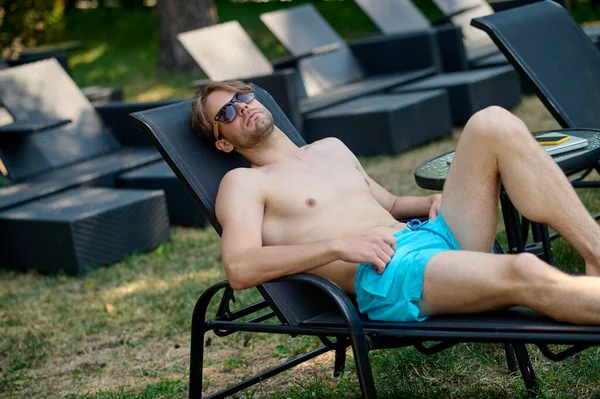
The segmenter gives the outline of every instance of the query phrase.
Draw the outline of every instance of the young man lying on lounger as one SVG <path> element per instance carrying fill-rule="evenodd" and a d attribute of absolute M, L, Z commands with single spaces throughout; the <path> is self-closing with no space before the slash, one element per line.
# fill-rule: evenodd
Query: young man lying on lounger
<path fill-rule="evenodd" d="M 217 217 L 222 227 L 222 256 L 224 268 L 233 289 L 245 289 L 285 275 L 303 272 L 318 274 L 335 282 L 346 292 L 356 294 L 360 310 L 374 320 L 403 321 L 421 320 L 433 315 L 487 311 L 515 305 L 523 305 L 559 320 L 575 323 L 600 324 L 600 277 L 600 249 L 600 227 L 583 206 L 565 175 L 533 138 L 522 121 L 501 108 L 491 107 L 476 113 L 464 127 L 442 195 L 395 197 L 370 178 L 350 150 L 339 139 L 327 138 L 299 148 L 275 126 L 270 112 L 256 99 L 250 88 L 241 82 L 217 82 L 206 87 L 193 101 L 192 124 L 204 140 L 224 152 L 237 151 L 251 162 L 252 168 L 238 168 L 227 173 L 220 184 L 216 206 Z M 496 229 L 500 180 L 518 210 L 530 220 L 546 223 L 558 231 L 585 259 L 587 276 L 569 276 L 530 254 L 508 255 L 491 255 Z M 399 223 L 396 219 L 416 216 L 429 215 L 428 222 Z"/>

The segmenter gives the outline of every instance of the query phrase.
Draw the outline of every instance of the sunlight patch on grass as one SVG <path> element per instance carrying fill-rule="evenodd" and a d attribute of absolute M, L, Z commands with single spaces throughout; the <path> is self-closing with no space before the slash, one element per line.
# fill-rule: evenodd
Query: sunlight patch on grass
<path fill-rule="evenodd" d="M 108 43 L 102 43 L 94 47 L 85 51 L 79 52 L 70 57 L 69 60 L 70 67 L 74 68 L 81 64 L 87 64 L 92 63 L 98 59 L 105 54 L 108 48 Z"/>
<path fill-rule="evenodd" d="M 176 91 L 173 87 L 162 85 L 156 85 L 150 89 L 138 94 L 136 98 L 139 101 L 154 101 L 159 100 L 165 98 L 172 98 Z"/>
<path fill-rule="evenodd" d="M 147 278 L 131 282 L 122 286 L 116 287 L 105 292 L 102 296 L 107 300 L 117 299 L 136 294 L 140 294 L 151 290 L 157 293 L 156 291 L 162 291 L 173 287 L 179 285 L 183 282 L 196 281 L 213 281 L 222 278 L 222 272 L 215 269 L 206 269 L 194 273 L 180 274 L 168 279 Z"/>

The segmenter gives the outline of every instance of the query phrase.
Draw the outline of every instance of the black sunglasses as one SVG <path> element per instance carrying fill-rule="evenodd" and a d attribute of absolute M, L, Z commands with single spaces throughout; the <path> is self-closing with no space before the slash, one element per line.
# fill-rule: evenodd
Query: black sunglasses
<path fill-rule="evenodd" d="M 231 123 L 238 116 L 238 112 L 234 104 L 237 102 L 245 104 L 249 103 L 255 99 L 255 95 L 253 91 L 241 93 L 235 93 L 230 101 L 223 105 L 217 113 L 214 119 L 213 132 L 214 130 L 215 139 L 218 140 L 219 135 L 217 122 L 221 122 L 227 124 Z"/>

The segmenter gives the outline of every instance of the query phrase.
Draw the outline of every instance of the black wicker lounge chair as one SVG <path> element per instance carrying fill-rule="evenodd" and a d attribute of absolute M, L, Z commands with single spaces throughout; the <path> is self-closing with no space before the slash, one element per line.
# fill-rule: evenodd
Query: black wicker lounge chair
<path fill-rule="evenodd" d="M 385 35 L 410 32 L 435 30 L 442 59 L 444 72 L 451 72 L 467 70 L 475 66 L 470 62 L 466 47 L 466 41 L 463 35 L 461 26 L 451 24 L 451 18 L 468 10 L 459 10 L 441 20 L 431 21 L 409 0 L 354 0 L 381 31 Z M 499 60 L 495 65 L 508 65 L 508 60 Z"/>
<path fill-rule="evenodd" d="M 412 64 L 391 63 L 388 58 L 385 64 L 377 66 L 370 79 L 358 79 L 365 73 L 346 62 L 340 62 L 339 56 L 345 61 L 348 57 L 348 47 L 330 43 L 295 52 L 287 63 L 298 67 L 302 73 L 302 81 L 294 69 L 275 70 L 237 22 L 233 21 L 181 34 L 178 38 L 212 80 L 243 78 L 267 89 L 282 107 L 297 129 L 302 132 L 309 142 L 327 136 L 336 135 L 359 155 L 372 155 L 386 153 L 395 154 L 419 144 L 449 134 L 451 130 L 450 109 L 446 93 L 436 90 L 429 90 L 426 94 L 400 93 L 393 96 L 368 98 L 366 96 L 380 92 L 390 87 L 432 74 L 438 69 L 437 60 L 429 50 L 432 35 L 428 33 L 415 35 L 415 46 L 422 45 L 422 56 L 411 60 Z M 371 44 L 363 44 L 363 48 L 383 46 L 390 51 L 402 51 L 401 43 L 408 41 L 385 37 Z M 373 133 L 371 138 L 364 136 L 365 127 Z M 325 66 L 327 76 L 321 76 Z M 337 83 L 331 84 L 332 79 Z"/>
<path fill-rule="evenodd" d="M 513 308 L 493 313 L 459 316 L 435 317 L 421 323 L 397 323 L 373 322 L 358 314 L 353 302 L 338 286 L 323 278 L 308 273 L 283 278 L 257 287 L 265 300 L 240 309 L 233 309 L 234 293 L 226 280 L 205 290 L 197 303 L 193 313 L 189 396 L 196 399 L 202 396 L 204 340 L 206 332 L 213 331 L 220 337 L 237 332 L 261 332 L 291 335 L 310 335 L 320 337 L 324 346 L 210 396 L 212 398 L 223 398 L 330 350 L 336 351 L 335 371 L 339 372 L 344 369 L 346 347 L 352 345 L 359 380 L 364 397 L 375 398 L 376 394 L 368 354 L 370 350 L 414 345 L 422 353 L 435 353 L 462 342 L 483 342 L 504 344 L 509 356 L 509 365 L 516 370 L 514 352 L 528 389 L 535 392 L 537 388 L 534 373 L 523 344 L 530 343 L 539 346 L 544 354 L 556 360 L 563 359 L 591 346 L 600 344 L 600 327 L 584 327 L 558 323 L 524 308 Z M 189 123 L 190 101 L 132 114 L 131 123 L 151 135 L 157 147 L 194 198 L 217 232 L 222 232 L 215 215 L 215 198 L 221 178 L 231 169 L 249 164 L 237 154 L 225 154 L 203 145 L 193 132 Z M 276 124 L 300 147 L 305 142 L 270 96 L 259 88 L 254 88 L 258 99 L 272 112 Z M 223 293 L 216 317 L 207 316 L 209 301 Z M 548 344 L 564 344 L 572 346 L 558 354 L 548 349 Z M 424 346 L 428 342 L 437 342 L 433 345 Z M 248 321 L 239 321 L 243 316 Z M 326 337 L 337 337 L 333 341 Z"/>
<path fill-rule="evenodd" d="M 495 11 L 492 5 L 485 0 L 433 0 L 439 9 L 450 19 L 453 24 L 462 28 L 467 56 L 471 64 L 476 67 L 482 67 L 494 65 L 503 64 L 507 62 L 506 58 L 498 49 L 488 37 L 475 29 L 471 25 L 471 20 L 475 18 L 483 17 L 494 14 Z M 598 41 L 600 31 L 597 27 L 585 28 L 586 34 L 595 41 Z M 533 0 L 516 1 L 513 6 L 522 4 L 528 2 L 533 2 Z M 465 9 L 469 9 L 464 12 L 458 12 Z"/>
<path fill-rule="evenodd" d="M 109 131 L 91 105 L 57 62 L 53 59 L 6 69 L 0 72 L 0 97 L 2 104 L 0 135 L 0 157 L 4 174 L 12 180 L 14 184 L 0 188 L 0 266 L 19 269 L 34 269 L 45 272 L 63 272 L 81 275 L 89 269 L 115 262 L 132 253 L 148 250 L 169 239 L 169 221 L 163 192 L 155 190 L 115 190 L 115 176 L 124 171 L 158 162 L 162 159 L 153 147 L 121 147 L 117 140 Z"/>
<path fill-rule="evenodd" d="M 100 115 L 56 60 L 51 59 L 0 70 L 0 99 L 7 118 L 0 130 L 0 155 L 6 176 L 13 182 L 11 186 L 0 188 L 0 210 L 80 185 L 96 183 L 106 186 L 128 188 L 143 188 L 143 184 L 129 176 L 119 176 L 123 172 L 157 162 L 163 165 L 152 169 L 156 174 L 152 180 L 148 172 L 145 176 L 149 184 L 144 188 L 155 189 L 167 188 L 172 196 L 181 196 L 182 200 L 169 206 L 171 214 L 177 215 L 182 204 L 187 200 L 190 217 L 184 220 L 175 216 L 172 221 L 186 225 L 203 219 L 186 192 L 150 142 L 125 122 L 130 112 L 164 104 L 164 102 L 141 104 L 113 103 L 100 106 Z M 176 194 L 172 194 L 175 185 L 180 185 Z M 167 180 L 171 182 L 165 187 L 159 184 Z"/>
<path fill-rule="evenodd" d="M 482 71 L 459 71 L 423 78 L 417 81 L 400 85 L 391 92 L 402 93 L 436 89 L 446 89 L 449 93 L 453 122 L 458 125 L 464 124 L 473 113 L 489 105 L 498 105 L 511 109 L 520 102 L 520 92 L 518 75 L 508 66 Z M 342 56 L 342 50 L 328 56 L 335 57 L 336 69 L 345 68 L 349 71 L 356 71 L 357 76 L 350 74 L 340 74 L 332 69 L 331 63 L 315 64 L 309 69 L 300 69 L 303 76 L 315 74 L 327 84 L 333 86 L 359 78 L 362 66 L 353 55 L 359 53 L 357 49 L 346 46 L 311 4 L 262 14 L 261 19 L 286 47 L 291 53 L 308 51 L 308 49 L 336 42 L 346 51 Z M 417 46 L 410 52 L 393 51 L 393 56 L 388 53 L 378 53 L 384 50 L 375 48 L 369 51 L 369 57 L 363 55 L 362 59 L 372 59 L 371 64 L 379 63 L 390 64 L 410 59 L 423 50 Z M 370 41 L 381 40 L 380 36 L 366 39 Z M 435 32 L 430 31 L 431 37 L 435 36 Z M 432 49 L 437 52 L 437 44 Z"/>

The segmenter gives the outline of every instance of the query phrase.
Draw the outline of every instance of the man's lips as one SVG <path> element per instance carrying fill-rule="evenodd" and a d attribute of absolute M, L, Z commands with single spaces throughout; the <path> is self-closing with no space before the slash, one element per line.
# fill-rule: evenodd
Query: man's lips
<path fill-rule="evenodd" d="M 259 113 L 259 111 L 252 111 L 249 115 L 246 122 L 246 126 L 248 126 L 250 122 L 250 121 L 255 120 Z"/>

